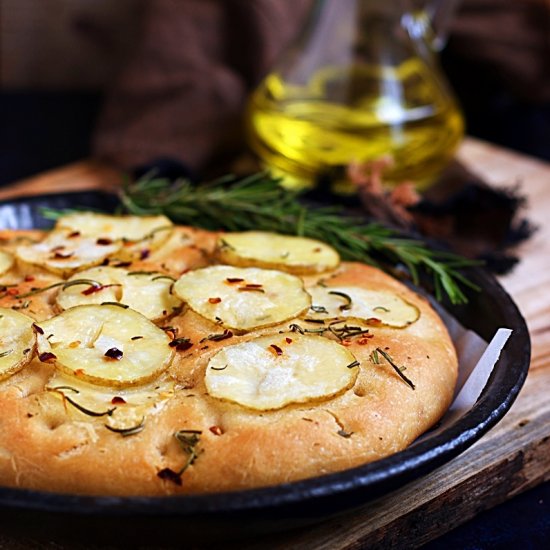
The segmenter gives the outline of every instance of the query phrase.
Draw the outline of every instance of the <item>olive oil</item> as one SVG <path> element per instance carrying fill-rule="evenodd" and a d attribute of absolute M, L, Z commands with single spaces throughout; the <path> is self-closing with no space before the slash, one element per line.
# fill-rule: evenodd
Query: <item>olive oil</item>
<path fill-rule="evenodd" d="M 288 187 L 312 187 L 321 177 L 328 177 L 340 191 L 348 192 L 353 189 L 346 179 L 346 167 L 353 162 L 367 162 L 389 156 L 392 165 L 384 174 L 384 181 L 390 186 L 406 180 L 415 182 L 419 190 L 430 185 L 449 161 L 463 136 L 463 118 L 449 90 L 435 75 L 432 67 L 419 58 L 413 57 L 396 66 L 351 65 L 346 67 L 325 67 L 317 71 L 303 84 L 290 83 L 275 71 L 267 77 L 252 96 L 248 108 L 247 129 L 250 146 L 275 174 L 283 176 Z"/>

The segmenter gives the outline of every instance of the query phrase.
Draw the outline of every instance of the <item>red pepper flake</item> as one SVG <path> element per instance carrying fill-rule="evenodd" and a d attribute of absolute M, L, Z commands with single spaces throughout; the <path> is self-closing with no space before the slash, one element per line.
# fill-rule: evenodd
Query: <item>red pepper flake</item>
<path fill-rule="evenodd" d="M 343 339 L 341 343 L 342 345 L 347 347 L 348 346 L 352 344 L 352 341 L 348 339 Z"/>
<path fill-rule="evenodd" d="M 261 284 L 247 283 L 245 285 L 238 288 L 238 291 L 254 291 L 258 292 L 265 293 L 265 291 L 262 287 L 263 285 Z"/>
<path fill-rule="evenodd" d="M 151 253 L 149 249 L 142 249 L 140 253 L 140 259 L 143 260 L 147 259 L 150 255 L 150 253 Z"/>
<path fill-rule="evenodd" d="M 189 349 L 193 346 L 193 344 L 188 338 L 182 337 L 180 338 L 176 338 L 169 343 L 170 348 L 171 347 L 175 347 L 176 351 L 185 351 Z"/>
<path fill-rule="evenodd" d="M 105 357 L 112 360 L 121 360 L 123 356 L 123 352 L 119 349 L 115 347 L 109 349 L 105 352 L 104 357 Z"/>
<path fill-rule="evenodd" d="M 10 288 L 6 290 L 7 295 L 14 296 L 18 294 L 19 294 L 19 292 L 18 288 Z"/>
<path fill-rule="evenodd" d="M 114 267 L 121 267 L 123 268 L 131 266 L 132 261 L 122 261 L 115 264 L 114 263 Z M 108 259 L 107 262 L 108 264 Z"/>
<path fill-rule="evenodd" d="M 81 294 L 87 296 L 100 291 L 104 289 L 106 287 L 103 285 L 91 285 L 89 288 L 82 291 Z"/>
<path fill-rule="evenodd" d="M 217 304 L 221 302 L 223 300 L 219 297 L 212 297 L 208 299 L 208 302 L 211 304 Z"/>
<path fill-rule="evenodd" d="M 37 334 L 44 334 L 44 330 L 38 325 L 35 322 L 34 324 L 33 322 L 32 327 Z"/>
<path fill-rule="evenodd" d="M 278 346 L 274 344 L 272 344 L 271 343 L 270 348 L 277 356 L 281 356 L 283 353 L 282 349 Z"/>
<path fill-rule="evenodd" d="M 373 338 L 374 335 L 370 334 L 365 334 L 367 335 L 364 335 L 360 338 L 359 338 L 357 342 L 359 345 L 363 345 L 367 344 L 369 339 L 372 338 Z"/>
<path fill-rule="evenodd" d="M 226 282 L 230 284 L 234 284 L 237 283 L 242 282 L 245 280 L 241 278 L 226 278 Z"/>
<path fill-rule="evenodd" d="M 179 486 L 183 485 L 182 484 L 181 473 L 176 472 L 169 468 L 165 468 L 157 472 L 157 477 L 163 480 L 169 481 Z"/>
<path fill-rule="evenodd" d="M 68 238 L 75 238 L 81 235 L 80 231 L 74 231 L 69 234 L 68 233 Z"/>
<path fill-rule="evenodd" d="M 76 369 L 74 372 L 75 375 L 77 376 L 81 376 L 85 374 L 85 373 L 84 369 Z"/>
<path fill-rule="evenodd" d="M 293 343 L 292 342 L 293 340 L 291 338 L 287 337 L 286 336 L 285 340 L 287 344 Z"/>
<path fill-rule="evenodd" d="M 317 247 L 313 249 L 313 252 L 318 253 L 322 251 L 321 247 Z"/>
<path fill-rule="evenodd" d="M 48 363 L 53 363 L 57 359 L 56 355 L 50 352 L 44 352 L 38 355 L 38 357 L 41 362 Z"/>
<path fill-rule="evenodd" d="M 367 319 L 367 323 L 371 325 L 379 325 L 383 322 L 380 319 L 372 317 Z"/>
<path fill-rule="evenodd" d="M 224 433 L 223 430 L 220 426 L 214 425 L 213 427 L 212 425 L 209 429 L 213 434 L 219 436 L 223 434 Z"/>
<path fill-rule="evenodd" d="M 126 404 L 126 400 L 120 396 L 114 396 L 111 401 L 111 404 L 115 405 L 122 404 Z"/>
<path fill-rule="evenodd" d="M 92 285 L 88 288 L 82 291 L 81 294 L 86 295 L 90 295 L 103 290 L 110 287 L 117 286 L 121 286 L 118 284 L 111 284 L 103 285 L 99 284 L 101 285 Z"/>
<path fill-rule="evenodd" d="M 31 275 L 26 275 L 24 279 L 25 282 L 31 282 L 35 280 L 35 277 Z"/>
<path fill-rule="evenodd" d="M 101 246 L 105 246 L 110 245 L 113 243 L 112 239 L 108 238 L 99 238 L 96 240 L 96 244 Z"/>

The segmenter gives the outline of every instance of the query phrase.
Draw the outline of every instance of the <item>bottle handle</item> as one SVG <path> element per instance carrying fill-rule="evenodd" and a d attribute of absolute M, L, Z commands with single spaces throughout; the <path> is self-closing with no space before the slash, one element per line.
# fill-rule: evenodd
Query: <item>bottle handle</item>
<path fill-rule="evenodd" d="M 449 27 L 452 19 L 461 0 L 422 0 L 422 2 L 416 1 L 414 4 L 418 9 L 414 11 L 412 15 L 406 15 L 406 20 L 404 23 L 410 33 L 416 38 L 422 38 L 431 48 L 435 52 L 441 51 L 447 42 Z"/>

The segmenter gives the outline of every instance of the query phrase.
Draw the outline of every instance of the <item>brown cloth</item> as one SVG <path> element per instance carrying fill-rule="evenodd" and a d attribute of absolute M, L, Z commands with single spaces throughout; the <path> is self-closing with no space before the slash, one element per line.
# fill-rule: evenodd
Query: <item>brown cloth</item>
<path fill-rule="evenodd" d="M 142 37 L 133 58 L 108 96 L 98 128 L 95 143 L 95 155 L 127 169 L 165 157 L 178 159 L 192 169 L 203 171 L 213 166 L 223 171 L 226 162 L 243 150 L 242 117 L 246 97 L 272 65 L 275 59 L 302 27 L 314 0 L 147 0 Z M 550 0 L 464 0 L 452 26 L 449 48 L 481 71 L 489 71 L 504 86 L 520 97 L 532 100 L 550 100 Z"/>
<path fill-rule="evenodd" d="M 125 168 L 168 157 L 180 160 L 193 169 L 203 169 L 209 165 L 222 164 L 240 151 L 243 145 L 242 130 L 242 114 L 248 94 L 269 69 L 276 57 L 302 25 L 311 5 L 311 0 L 149 0 L 144 22 L 142 41 L 133 59 L 123 72 L 106 102 L 97 132 L 95 149 L 98 156 Z"/>

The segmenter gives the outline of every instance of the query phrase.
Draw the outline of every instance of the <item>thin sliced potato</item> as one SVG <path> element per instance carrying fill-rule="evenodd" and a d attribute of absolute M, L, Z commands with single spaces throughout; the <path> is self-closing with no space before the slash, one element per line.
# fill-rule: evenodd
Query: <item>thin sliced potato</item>
<path fill-rule="evenodd" d="M 0 308 L 0 381 L 7 378 L 20 370 L 30 362 L 34 354 L 36 343 L 36 336 L 33 327 L 34 320 L 19 312 L 5 308 Z"/>
<path fill-rule="evenodd" d="M 302 280 L 292 275 L 278 271 L 255 268 L 240 268 L 229 266 L 213 266 L 185 273 L 174 285 L 173 292 L 190 306 L 189 307 L 204 317 L 225 327 L 240 331 L 248 331 L 261 327 L 273 325 L 295 317 L 308 309 L 311 303 L 309 294 L 304 290 Z"/>
<path fill-rule="evenodd" d="M 118 305 L 105 304 L 76 306 L 63 312 L 60 315 L 38 324 L 44 333 L 38 335 L 39 360 L 54 363 L 61 371 L 97 385 L 121 388 L 142 384 L 151 381 L 167 369 L 173 357 L 173 350 L 169 345 L 171 339 L 167 334 L 138 312 Z"/>
<path fill-rule="evenodd" d="M 29 264 L 40 267 L 54 273 L 64 276 L 68 276 L 80 270 L 100 264 L 121 249 L 122 241 L 103 241 L 95 237 L 85 236 L 67 229 L 54 230 L 42 241 L 35 244 L 19 246 L 16 250 L 16 257 L 25 264 Z"/>
<path fill-rule="evenodd" d="M 73 231 L 77 231 L 86 236 L 115 241 L 122 240 L 124 244 L 117 255 L 120 260 L 143 258 L 162 245 L 169 237 L 173 229 L 173 223 L 165 216 L 118 216 L 89 212 L 69 214 L 58 219 L 55 228 L 67 228 Z"/>
<path fill-rule="evenodd" d="M 0 249 L 0 276 L 10 270 L 14 262 L 14 258 L 13 255 L 6 251 Z"/>
<path fill-rule="evenodd" d="M 339 254 L 331 246 L 316 240 L 304 237 L 280 235 L 274 233 L 255 231 L 238 233 L 227 233 L 218 238 L 217 253 L 220 262 L 241 267 L 258 267 L 270 269 L 279 269 L 293 274 L 304 275 L 320 273 L 335 269 L 340 263 Z"/>
<path fill-rule="evenodd" d="M 139 431 L 143 427 L 147 416 L 159 411 L 169 398 L 173 396 L 175 391 L 175 383 L 170 379 L 163 377 L 147 384 L 126 388 L 115 388 L 98 386 L 61 372 L 56 371 L 46 385 L 47 390 L 59 393 L 79 407 L 67 408 L 78 414 L 87 414 L 92 416 L 111 410 L 110 414 L 104 415 L 108 426 L 118 431 L 123 435 L 129 435 L 128 432 Z"/>
<path fill-rule="evenodd" d="M 159 273 L 143 272 L 130 272 L 122 268 L 103 266 L 83 271 L 70 278 L 67 282 L 82 279 L 98 282 L 98 287 L 88 286 L 68 286 L 61 289 L 56 297 L 56 305 L 62 310 L 85 304 L 100 304 L 106 302 L 118 302 L 126 305 L 153 321 L 159 321 L 173 314 L 181 305 L 181 300 L 171 294 L 172 278 Z"/>
<path fill-rule="evenodd" d="M 334 341 L 322 337 L 309 335 L 305 336 L 294 333 L 284 333 L 265 336 L 224 348 L 211 358 L 206 369 L 205 380 L 208 393 L 214 397 L 234 402 L 246 407 L 258 410 L 266 410 L 277 409 L 293 403 L 302 403 L 332 397 L 341 393 L 353 385 L 357 377 L 359 364 L 349 350 Z"/>
<path fill-rule="evenodd" d="M 315 286 L 308 289 L 312 299 L 312 305 L 307 317 L 318 319 L 345 318 L 353 318 L 365 321 L 372 325 L 378 324 L 398 328 L 403 328 L 415 322 L 420 317 L 420 312 L 417 307 L 407 302 L 397 295 L 388 291 L 378 291 L 349 286 L 341 287 L 327 287 Z"/>

